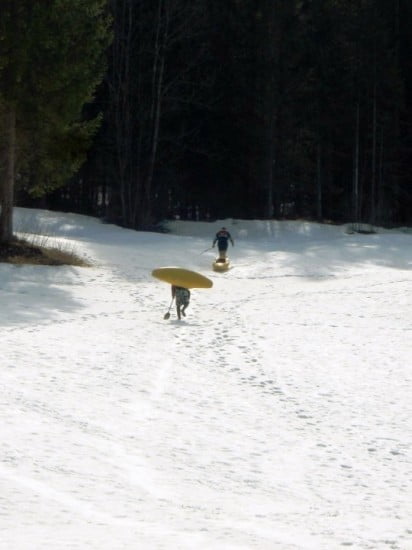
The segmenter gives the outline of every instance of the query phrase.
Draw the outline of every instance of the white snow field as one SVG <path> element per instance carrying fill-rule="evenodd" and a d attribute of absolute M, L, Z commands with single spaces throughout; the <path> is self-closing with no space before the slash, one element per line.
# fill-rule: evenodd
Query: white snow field
<path fill-rule="evenodd" d="M 16 208 L 15 229 L 22 234 L 47 234 L 47 242 L 72 250 L 93 263 L 92 268 L 0 265 L 1 434 L 0 459 L 0 550 L 135 550 L 263 550 L 412 549 L 412 233 L 379 229 L 376 234 L 350 234 L 347 227 L 296 222 L 226 220 L 215 222 L 169 222 L 170 233 L 136 232 L 109 225 L 90 217 Z M 176 265 L 199 271 L 214 280 L 213 289 L 193 290 L 186 318 L 179 322 L 173 309 L 170 320 L 162 319 L 170 304 L 170 286 L 151 277 L 153 267 Z M 210 269 L 216 250 L 207 250 L 221 225 L 227 226 L 236 243 L 229 251 L 233 269 L 219 274 Z"/>

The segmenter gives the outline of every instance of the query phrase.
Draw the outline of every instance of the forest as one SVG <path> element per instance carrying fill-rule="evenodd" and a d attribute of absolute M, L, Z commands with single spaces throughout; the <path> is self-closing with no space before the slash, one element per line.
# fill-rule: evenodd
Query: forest
<path fill-rule="evenodd" d="M 208 220 L 230 218 L 255 219 L 306 219 L 329 223 L 358 222 L 389 227 L 412 224 L 412 190 L 410 170 L 412 151 L 412 5 L 410 0 L 47 0 L 12 0 L 1 2 L 11 8 L 5 12 L 31 41 L 7 49 L 7 24 L 0 23 L 0 111 L 1 123 L 0 201 L 3 217 L 5 190 L 11 171 L 15 171 L 13 205 L 37 206 L 92 215 L 131 229 L 153 229 L 169 218 Z M 10 105 L 16 105 L 15 94 L 24 108 L 14 113 L 16 130 L 10 133 Z M 13 143 L 17 150 L 12 169 L 6 157 Z M 48 12 L 32 16 L 33 5 L 48 5 Z M 10 87 L 10 67 L 23 67 Z M 46 19 L 54 13 L 56 33 Z M 27 61 L 35 63 L 26 80 Z M 43 73 L 43 82 L 38 83 L 38 72 Z"/>

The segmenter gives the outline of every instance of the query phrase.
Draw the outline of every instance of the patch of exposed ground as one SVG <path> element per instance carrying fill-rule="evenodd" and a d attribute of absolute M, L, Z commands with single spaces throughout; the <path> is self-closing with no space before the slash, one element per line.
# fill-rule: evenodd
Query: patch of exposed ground
<path fill-rule="evenodd" d="M 73 254 L 59 249 L 42 247 L 33 245 L 23 240 L 14 240 L 0 245 L 0 263 L 6 263 L 19 264 L 50 265 L 54 266 L 65 265 L 86 266 L 88 265 L 85 261 Z"/>

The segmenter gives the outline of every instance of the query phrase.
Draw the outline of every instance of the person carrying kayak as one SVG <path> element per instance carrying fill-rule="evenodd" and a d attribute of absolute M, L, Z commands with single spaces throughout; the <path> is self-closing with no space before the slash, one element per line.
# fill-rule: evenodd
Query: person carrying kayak
<path fill-rule="evenodd" d="M 190 291 L 186 288 L 174 285 L 171 286 L 172 297 L 175 299 L 177 316 L 180 321 L 181 315 L 186 316 L 185 311 L 189 304 L 191 295 Z"/>

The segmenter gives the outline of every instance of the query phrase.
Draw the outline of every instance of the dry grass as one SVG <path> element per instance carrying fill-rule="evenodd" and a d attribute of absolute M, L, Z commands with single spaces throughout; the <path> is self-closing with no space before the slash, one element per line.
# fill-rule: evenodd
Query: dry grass
<path fill-rule="evenodd" d="M 85 267 L 89 265 L 86 261 L 75 255 L 75 253 L 66 251 L 59 248 L 48 247 L 34 244 L 24 240 L 16 239 L 6 244 L 0 244 L 0 262 L 23 265 L 25 264 L 36 265 L 46 265 L 55 266 L 68 265 Z"/>

